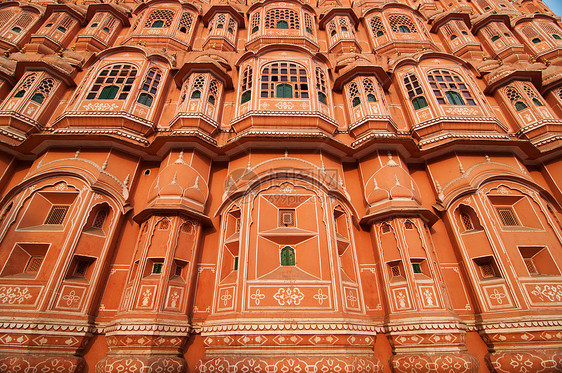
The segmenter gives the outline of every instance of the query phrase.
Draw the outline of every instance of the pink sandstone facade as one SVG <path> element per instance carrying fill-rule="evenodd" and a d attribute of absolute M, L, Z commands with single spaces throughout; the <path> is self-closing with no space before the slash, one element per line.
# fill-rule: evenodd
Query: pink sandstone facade
<path fill-rule="evenodd" d="M 539 0 L 265 0 L 35 1 L 0 2 L 0 259 L 0 373 L 369 372 L 562 372 L 562 22 Z"/>

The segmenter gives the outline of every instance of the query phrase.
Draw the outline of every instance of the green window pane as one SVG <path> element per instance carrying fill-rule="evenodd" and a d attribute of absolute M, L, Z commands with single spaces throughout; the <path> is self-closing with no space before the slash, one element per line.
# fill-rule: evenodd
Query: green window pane
<path fill-rule="evenodd" d="M 295 264 L 295 252 L 293 248 L 288 246 L 285 246 L 281 251 L 281 265 L 284 266 L 294 266 Z"/>
<path fill-rule="evenodd" d="M 193 99 L 199 99 L 201 96 L 201 92 L 198 90 L 196 90 L 192 92 L 191 97 Z"/>
<path fill-rule="evenodd" d="M 103 88 L 98 98 L 99 99 L 106 99 L 110 100 L 115 98 L 119 90 L 119 87 L 115 85 L 111 85 Z"/>
<path fill-rule="evenodd" d="M 536 98 L 533 98 L 532 100 L 536 107 L 537 106 L 544 106 L 542 102 Z"/>
<path fill-rule="evenodd" d="M 138 99 L 137 102 L 144 105 L 148 107 L 151 107 L 153 101 L 153 97 L 152 96 L 144 92 L 140 94 Z"/>
<path fill-rule="evenodd" d="M 445 94 L 450 105 L 465 105 L 464 101 L 459 93 L 454 91 L 449 91 L 445 92 Z"/>
<path fill-rule="evenodd" d="M 400 25 L 398 28 L 400 33 L 409 33 L 411 32 L 409 28 L 408 27 L 404 25 Z"/>
<path fill-rule="evenodd" d="M 246 91 L 242 93 L 241 98 L 241 102 L 242 104 L 247 102 L 250 101 L 251 97 L 251 91 Z"/>
<path fill-rule="evenodd" d="M 14 96 L 15 97 L 23 97 L 25 93 L 25 90 L 21 90 L 17 92 Z"/>
<path fill-rule="evenodd" d="M 276 88 L 276 97 L 279 98 L 293 98 L 292 86 L 288 84 L 278 84 Z"/>
<path fill-rule="evenodd" d="M 370 102 L 375 102 L 377 101 L 375 95 L 373 94 L 368 94 L 367 97 L 367 101 Z"/>
<path fill-rule="evenodd" d="M 162 20 L 157 20 L 152 23 L 151 28 L 162 28 L 164 25 L 164 21 Z"/>
<path fill-rule="evenodd" d="M 417 110 L 428 106 L 428 104 L 425 98 L 426 97 L 421 96 L 413 99 L 412 98 L 412 103 L 415 110 Z"/>
<path fill-rule="evenodd" d="M 282 20 L 277 22 L 276 27 L 278 29 L 288 29 L 289 27 L 288 23 L 285 21 Z"/>
<path fill-rule="evenodd" d="M 44 100 L 44 95 L 40 93 L 35 93 L 31 98 L 31 100 L 41 105 Z"/>
<path fill-rule="evenodd" d="M 352 106 L 355 107 L 361 104 L 361 101 L 359 97 L 354 97 L 356 98 L 353 98 L 352 102 Z"/>
<path fill-rule="evenodd" d="M 520 101 L 519 101 L 515 103 L 515 107 L 517 111 L 520 111 L 528 108 L 528 107 L 524 102 Z"/>
<path fill-rule="evenodd" d="M 326 104 L 327 104 L 327 99 L 326 95 L 322 92 L 318 92 L 318 99 L 321 103 Z"/>
<path fill-rule="evenodd" d="M 208 99 L 208 102 L 213 105 L 214 105 L 216 100 L 214 96 L 212 95 L 210 95 Z"/>

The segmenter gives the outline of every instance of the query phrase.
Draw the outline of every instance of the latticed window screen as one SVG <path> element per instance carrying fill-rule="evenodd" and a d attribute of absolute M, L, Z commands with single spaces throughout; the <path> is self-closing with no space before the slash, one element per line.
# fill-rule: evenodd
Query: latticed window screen
<path fill-rule="evenodd" d="M 490 5 L 487 0 L 476 0 L 476 2 L 481 9 L 486 11 L 492 9 Z"/>
<path fill-rule="evenodd" d="M 200 74 L 196 76 L 195 77 L 192 83 L 191 89 L 191 93 L 190 97 L 193 99 L 197 99 L 201 98 L 202 91 L 205 85 L 205 76 L 201 74 Z"/>
<path fill-rule="evenodd" d="M 253 14 L 251 21 L 251 33 L 254 33 L 258 31 L 259 30 L 260 20 L 260 14 L 261 13 L 257 12 Z"/>
<path fill-rule="evenodd" d="M 244 103 L 250 101 L 251 97 L 252 81 L 253 74 L 253 70 L 251 66 L 247 66 L 244 70 L 242 80 L 242 86 L 241 92 L 242 90 L 241 98 L 241 103 Z"/>
<path fill-rule="evenodd" d="M 236 30 L 237 26 L 235 21 L 233 19 L 229 19 L 228 25 L 228 29 L 227 30 L 230 34 L 234 34 Z"/>
<path fill-rule="evenodd" d="M 375 102 L 377 101 L 375 87 L 373 80 L 369 78 L 366 78 L 362 80 L 363 89 L 367 98 L 368 103 L 369 102 Z"/>
<path fill-rule="evenodd" d="M 378 37 L 384 35 L 384 26 L 380 17 L 378 16 L 374 16 L 370 18 L 369 23 L 371 31 L 374 37 Z"/>
<path fill-rule="evenodd" d="M 461 212 L 461 214 L 460 214 L 463 225 L 466 231 L 467 230 L 473 230 L 474 228 L 472 222 L 472 220 L 469 214 L 465 212 Z"/>
<path fill-rule="evenodd" d="M 265 26 L 267 29 L 284 28 L 292 29 L 297 30 L 300 28 L 300 22 L 298 14 L 294 10 L 288 9 L 272 9 L 267 11 L 265 19 Z"/>
<path fill-rule="evenodd" d="M 305 99 L 309 98 L 308 87 L 308 79 L 306 71 L 303 67 L 293 63 L 284 62 L 270 64 L 263 68 L 261 78 L 261 98 L 273 98 L 277 97 L 284 98 L 301 98 Z"/>
<path fill-rule="evenodd" d="M 512 208 L 510 207 L 497 207 L 496 209 L 500 218 L 502 225 L 507 226 L 519 226 L 519 223 L 516 217 Z"/>
<path fill-rule="evenodd" d="M 405 229 L 409 229 L 408 230 L 414 229 L 414 226 L 412 222 L 413 221 L 407 220 L 404 224 Z"/>
<path fill-rule="evenodd" d="M 158 225 L 158 229 L 165 230 L 167 230 L 169 227 L 170 221 L 167 219 L 163 219 L 165 220 L 160 221 Z"/>
<path fill-rule="evenodd" d="M 349 100 L 352 106 L 353 107 L 357 106 L 361 104 L 361 101 L 359 95 L 359 88 L 356 82 L 353 82 L 349 84 L 348 90 Z"/>
<path fill-rule="evenodd" d="M 208 102 L 213 105 L 215 105 L 219 92 L 219 88 L 217 80 L 212 79 L 209 85 L 209 93 Z"/>
<path fill-rule="evenodd" d="M 13 29 L 17 26 L 20 30 L 25 29 L 26 29 L 30 26 L 34 19 L 34 18 L 29 12 L 23 11 L 18 17 L 14 23 L 14 28 L 12 28 L 13 31 L 16 31 Z"/>
<path fill-rule="evenodd" d="M 89 27 L 93 28 L 98 27 L 103 18 L 107 13 L 97 12 L 99 13 L 96 13 L 90 22 Z"/>
<path fill-rule="evenodd" d="M 395 266 L 391 266 L 391 271 L 392 277 L 397 277 L 401 276 L 401 271 L 399 266 L 397 265 Z"/>
<path fill-rule="evenodd" d="M 496 276 L 494 268 L 492 264 L 493 263 L 483 263 L 479 265 L 482 277 L 487 278 Z"/>
<path fill-rule="evenodd" d="M 422 88 L 416 75 L 412 73 L 405 74 L 404 81 L 405 87 L 407 91 L 408 96 L 410 99 L 415 110 L 417 110 L 429 106 L 426 99 Z"/>
<path fill-rule="evenodd" d="M 90 262 L 86 260 L 80 260 L 76 265 L 75 273 L 73 273 L 77 276 L 81 276 L 81 277 L 85 276 L 85 275 L 90 264 Z"/>
<path fill-rule="evenodd" d="M 531 100 L 535 105 L 536 106 L 544 106 L 544 105 L 540 97 L 536 92 L 531 86 L 527 84 L 523 84 L 523 90 L 525 93 Z"/>
<path fill-rule="evenodd" d="M 42 104 L 44 100 L 49 94 L 54 86 L 54 80 L 50 78 L 46 78 L 48 79 L 43 79 L 39 84 L 31 98 L 31 100 L 40 104 Z"/>
<path fill-rule="evenodd" d="M 159 9 L 152 12 L 145 23 L 144 27 L 170 27 L 174 17 L 174 12 L 170 10 Z"/>
<path fill-rule="evenodd" d="M 294 210 L 279 210 L 279 225 L 282 226 L 294 226 L 295 224 L 294 214 Z"/>
<path fill-rule="evenodd" d="M 536 267 L 532 258 L 524 258 L 524 262 L 529 273 L 529 274 L 534 275 L 540 274 L 539 273 Z"/>
<path fill-rule="evenodd" d="M 44 256 L 35 255 L 30 257 L 26 265 L 24 272 L 27 273 L 37 273 L 39 270 L 44 258 Z"/>
<path fill-rule="evenodd" d="M 45 28 L 49 28 L 52 27 L 54 23 L 58 20 L 61 15 L 61 13 L 60 12 L 56 12 L 52 14 L 47 21 L 44 26 Z"/>
<path fill-rule="evenodd" d="M 113 30 L 116 25 L 117 25 L 117 19 L 111 16 L 109 14 L 105 19 L 102 29 L 103 31 L 108 33 L 112 30 Z"/>
<path fill-rule="evenodd" d="M 144 82 L 141 88 L 141 92 L 137 101 L 142 104 L 146 106 L 150 107 L 152 103 L 157 92 L 158 87 L 161 79 L 162 74 L 160 70 L 156 68 L 151 68 L 148 72 Z"/>
<path fill-rule="evenodd" d="M 558 42 L 562 42 L 562 29 L 555 24 L 551 23 L 542 22 L 538 22 L 537 24 L 542 30 L 548 34 L 554 39 L 558 40 Z"/>
<path fill-rule="evenodd" d="M 63 224 L 64 220 L 65 217 L 68 211 L 69 207 L 68 205 L 53 205 L 50 210 L 45 220 L 44 224 L 49 225 L 58 225 Z"/>
<path fill-rule="evenodd" d="M 313 24 L 312 17 L 310 14 L 306 13 L 304 15 L 305 25 L 305 29 L 307 33 L 313 34 L 313 30 L 314 28 Z"/>
<path fill-rule="evenodd" d="M 382 226 L 382 231 L 383 233 L 387 233 L 391 231 L 391 227 L 390 226 L 388 223 L 384 223 Z"/>
<path fill-rule="evenodd" d="M 86 98 L 89 99 L 112 99 L 116 98 L 120 100 L 125 100 L 130 92 L 137 73 L 136 67 L 128 64 L 116 64 L 103 69 L 99 74 Z"/>
<path fill-rule="evenodd" d="M 446 70 L 434 70 L 428 73 L 428 80 L 435 96 L 439 104 L 462 105 L 468 104 L 469 105 L 477 105 L 471 94 L 467 86 L 458 75 Z"/>
<path fill-rule="evenodd" d="M 529 107 L 528 106 L 522 96 L 516 88 L 512 86 L 509 86 L 505 88 L 505 92 L 506 96 L 514 106 L 517 111 L 520 111 L 525 109 Z"/>
<path fill-rule="evenodd" d="M 557 90 L 557 95 L 560 100 L 562 100 L 562 88 L 561 88 Z"/>
<path fill-rule="evenodd" d="M 179 26 L 179 31 L 183 33 L 188 33 L 190 30 L 193 22 L 193 18 L 191 14 L 188 12 L 184 12 L 181 17 L 180 19 Z"/>
<path fill-rule="evenodd" d="M 540 35 L 534 27 L 535 26 L 529 25 L 527 25 L 521 28 L 521 30 L 522 34 L 529 40 L 534 40 L 532 39 L 536 38 L 540 37 Z"/>
<path fill-rule="evenodd" d="M 27 76 L 15 94 L 14 97 L 23 97 L 27 91 L 31 86 L 34 82 L 36 78 L 36 74 L 32 74 L 28 76 Z"/>
<path fill-rule="evenodd" d="M 320 67 L 316 67 L 315 71 L 316 79 L 316 86 L 318 98 L 319 101 L 324 104 L 327 104 L 327 96 L 326 79 L 325 75 L 323 71 Z"/>
<path fill-rule="evenodd" d="M 11 10 L 5 10 L 0 12 L 0 24 L 4 25 L 5 24 L 13 17 L 15 13 Z"/>
<path fill-rule="evenodd" d="M 417 29 L 410 17 L 403 15 L 396 15 L 394 14 L 389 16 L 389 20 L 391 28 L 394 32 L 408 33 L 408 32 L 412 33 L 417 32 Z"/>
<path fill-rule="evenodd" d="M 97 212 L 97 213 L 92 224 L 92 227 L 95 228 L 99 228 L 99 229 L 103 228 L 103 226 L 108 215 L 108 213 L 106 209 L 102 209 Z"/>
<path fill-rule="evenodd" d="M 328 31 L 330 36 L 333 36 L 337 34 L 336 25 L 335 21 L 331 21 L 328 25 Z"/>

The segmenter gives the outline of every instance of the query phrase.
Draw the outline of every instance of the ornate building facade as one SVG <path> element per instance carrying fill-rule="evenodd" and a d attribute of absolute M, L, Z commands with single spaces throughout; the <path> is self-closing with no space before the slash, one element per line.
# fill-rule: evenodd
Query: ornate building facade
<path fill-rule="evenodd" d="M 0 2 L 0 279 L 0 373 L 239 372 L 562 372 L 562 22 L 539 0 L 269 0 L 31 1 Z"/>

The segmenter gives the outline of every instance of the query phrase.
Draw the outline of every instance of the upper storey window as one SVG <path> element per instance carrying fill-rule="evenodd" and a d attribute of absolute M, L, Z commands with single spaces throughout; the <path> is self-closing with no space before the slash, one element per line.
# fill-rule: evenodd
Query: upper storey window
<path fill-rule="evenodd" d="M 146 21 L 144 27 L 157 28 L 170 27 L 174 18 L 174 12 L 170 10 L 157 10 L 152 12 Z"/>
<path fill-rule="evenodd" d="M 404 84 L 407 91 L 408 96 L 414 109 L 417 110 L 428 106 L 428 103 L 425 97 L 423 89 L 420 84 L 418 79 L 416 75 L 412 73 L 408 73 L 404 78 Z"/>
<path fill-rule="evenodd" d="M 315 71 L 316 73 L 316 86 L 318 101 L 326 106 L 327 102 L 327 95 L 326 80 L 326 76 L 324 72 L 320 67 L 316 67 Z"/>
<path fill-rule="evenodd" d="M 205 49 L 211 48 L 221 50 L 228 50 L 232 51 L 235 49 L 238 26 L 238 20 L 228 13 L 215 13 L 209 24 L 209 35 L 204 45 Z"/>
<path fill-rule="evenodd" d="M 372 37 L 371 39 L 374 45 L 375 52 L 380 53 L 390 52 L 394 53 L 399 52 L 412 52 L 417 51 L 421 48 L 428 48 L 435 49 L 437 48 L 432 42 L 423 22 L 413 13 L 409 14 L 405 13 L 403 9 L 388 8 L 377 14 L 367 16 L 366 21 L 367 25 L 371 32 Z"/>
<path fill-rule="evenodd" d="M 17 43 L 22 40 L 29 30 L 29 29 L 39 17 L 39 15 L 26 10 L 17 9 L 16 11 L 11 9 L 7 9 L 0 12 L 0 37 L 12 43 Z"/>
<path fill-rule="evenodd" d="M 317 51 L 319 47 L 316 42 L 316 27 L 314 17 L 312 12 L 308 10 L 309 6 L 303 6 L 290 3 L 273 3 L 265 5 L 261 8 L 256 8 L 250 14 L 249 39 L 245 46 L 251 49 L 259 48 L 272 43 L 287 43 L 299 45 L 311 50 Z"/>
<path fill-rule="evenodd" d="M 144 105 L 144 106 L 151 107 L 157 92 L 158 87 L 160 83 L 162 76 L 162 72 L 157 68 L 150 68 L 147 73 L 138 98 L 137 102 Z"/>
<path fill-rule="evenodd" d="M 124 22 L 128 25 L 127 21 L 123 16 L 119 17 L 110 12 L 104 11 L 100 11 L 95 13 L 89 23 L 78 36 L 76 42 L 77 49 L 86 49 L 86 50 L 98 52 L 107 48 L 113 43 L 122 29 Z"/>
<path fill-rule="evenodd" d="M 223 83 L 217 79 L 212 73 L 193 73 L 186 80 L 183 86 L 178 111 L 181 113 L 194 113 L 203 114 L 214 121 L 218 121 L 218 117 L 223 87 Z"/>
<path fill-rule="evenodd" d="M 284 62 L 270 64 L 263 68 L 261 76 L 261 92 L 260 97 L 265 98 L 309 98 L 308 85 L 308 80 L 306 70 L 302 67 L 294 63 Z"/>
<path fill-rule="evenodd" d="M 65 12 L 62 12 L 54 12 L 45 22 L 35 35 L 34 33 L 31 38 L 31 50 L 38 50 L 42 53 L 47 53 L 59 50 L 59 49 L 67 46 L 76 34 L 80 27 L 79 21 Z"/>
<path fill-rule="evenodd" d="M 192 11 L 170 4 L 170 6 L 162 6 L 158 9 L 146 9 L 140 14 L 135 26 L 131 28 L 131 34 L 123 43 L 130 43 L 135 44 L 145 39 L 150 39 L 150 45 L 165 47 L 171 47 L 175 49 L 184 49 L 186 45 L 190 46 L 191 41 L 194 29 L 194 25 L 196 18 L 196 14 Z"/>
<path fill-rule="evenodd" d="M 16 86 L 8 97 L 1 106 L 1 111 L 5 114 L 12 112 L 18 113 L 18 117 L 23 117 L 36 123 L 44 124 L 50 115 L 49 110 L 58 103 L 54 97 L 64 88 L 60 81 L 44 72 L 38 73 L 34 72 L 28 74 L 22 78 L 20 84 Z"/>
<path fill-rule="evenodd" d="M 415 26 L 410 17 L 403 15 L 390 15 L 389 20 L 391 27 L 394 32 L 405 33 L 413 33 L 417 32 L 416 26 Z"/>
<path fill-rule="evenodd" d="M 137 73 L 137 69 L 133 66 L 128 64 L 116 64 L 103 69 L 99 74 L 86 97 L 86 99 L 111 100 L 115 99 L 120 100 L 125 100 L 131 92 Z"/>
<path fill-rule="evenodd" d="M 428 80 L 435 96 L 439 104 L 460 105 L 477 105 L 466 85 L 459 76 L 446 70 L 434 70 L 428 73 Z"/>
<path fill-rule="evenodd" d="M 375 77 L 356 77 L 345 86 L 346 99 L 348 108 L 350 114 L 351 122 L 355 123 L 369 116 L 386 114 L 388 116 L 388 110 L 382 99 L 383 95 L 382 88 Z"/>
<path fill-rule="evenodd" d="M 266 12 L 265 23 L 265 27 L 268 29 L 289 29 L 298 30 L 300 27 L 300 22 L 298 13 L 293 10 L 289 9 L 272 9 Z"/>
<path fill-rule="evenodd" d="M 244 70 L 242 77 L 241 92 L 241 104 L 243 104 L 250 101 L 251 100 L 252 90 L 252 79 L 253 71 L 252 66 L 247 66 Z"/>

